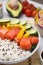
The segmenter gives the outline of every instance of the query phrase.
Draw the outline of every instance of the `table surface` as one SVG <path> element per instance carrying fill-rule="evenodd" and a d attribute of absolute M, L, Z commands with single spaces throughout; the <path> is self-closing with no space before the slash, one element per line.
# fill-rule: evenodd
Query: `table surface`
<path fill-rule="evenodd" d="M 31 0 L 42 4 L 43 4 L 43 0 Z"/>

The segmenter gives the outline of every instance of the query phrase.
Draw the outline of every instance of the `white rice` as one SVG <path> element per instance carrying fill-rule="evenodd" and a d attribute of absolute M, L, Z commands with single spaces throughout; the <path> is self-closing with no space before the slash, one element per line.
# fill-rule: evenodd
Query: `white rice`
<path fill-rule="evenodd" d="M 6 39 L 4 40 L 3 41 L 0 37 L 0 61 L 6 61 L 15 60 L 26 56 L 30 54 L 30 51 L 26 51 L 21 49 L 17 44 L 15 41 L 11 41 Z"/>

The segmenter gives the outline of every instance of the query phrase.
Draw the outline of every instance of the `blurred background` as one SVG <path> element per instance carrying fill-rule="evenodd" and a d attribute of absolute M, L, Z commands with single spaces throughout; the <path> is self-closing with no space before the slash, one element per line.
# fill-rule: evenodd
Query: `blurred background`
<path fill-rule="evenodd" d="M 43 4 L 43 0 L 32 0 L 37 2 Z"/>

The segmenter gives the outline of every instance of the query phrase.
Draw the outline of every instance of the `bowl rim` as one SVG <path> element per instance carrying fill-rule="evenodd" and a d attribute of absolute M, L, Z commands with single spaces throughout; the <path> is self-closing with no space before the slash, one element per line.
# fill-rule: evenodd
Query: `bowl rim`
<path fill-rule="evenodd" d="M 23 61 L 27 59 L 33 55 L 36 51 L 38 48 L 40 44 L 40 34 L 36 27 L 33 25 L 32 25 L 38 32 L 39 41 L 36 47 L 33 52 L 26 56 L 18 59 L 17 60 L 7 61 L 0 61 L 0 64 L 15 64 Z M 11 18 L 9 19 L 13 19 L 15 18 Z M 22 20 L 24 19 L 20 19 L 18 20 Z M 28 21 L 27 19 L 26 22 Z M 2 17 L 2 19 L 3 19 L 3 18 Z M 30 22 L 30 24 L 31 24 L 31 23 Z"/>

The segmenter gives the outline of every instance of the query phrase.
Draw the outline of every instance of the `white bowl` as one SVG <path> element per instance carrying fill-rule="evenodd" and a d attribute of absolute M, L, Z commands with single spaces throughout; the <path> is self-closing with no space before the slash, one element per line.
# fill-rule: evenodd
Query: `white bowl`
<path fill-rule="evenodd" d="M 39 41 L 36 48 L 35 48 L 33 52 L 32 52 L 28 55 L 22 58 L 16 59 L 18 60 L 10 61 L 0 61 L 0 64 L 15 64 L 23 61 L 29 58 L 30 57 L 35 53 L 39 46 L 40 42 L 40 35 L 38 31 L 39 37 Z M 36 28 L 33 24 L 32 26 L 36 29 Z M 22 20 L 22 19 L 21 18 L 21 20 Z"/>

